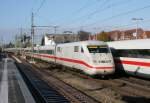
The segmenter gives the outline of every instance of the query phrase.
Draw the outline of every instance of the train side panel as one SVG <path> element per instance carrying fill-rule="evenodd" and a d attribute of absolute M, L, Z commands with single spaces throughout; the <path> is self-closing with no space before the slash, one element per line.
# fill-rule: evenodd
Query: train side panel
<path fill-rule="evenodd" d="M 109 42 L 108 44 L 111 49 L 113 53 L 114 58 L 115 56 L 115 61 L 117 68 L 117 70 L 123 70 L 128 74 L 136 75 L 137 76 L 141 77 L 150 78 L 150 47 L 149 42 L 150 44 L 150 39 L 138 39 L 134 40 L 129 40 L 119 41 Z"/>
<path fill-rule="evenodd" d="M 71 67 L 72 68 L 81 69 L 82 71 L 84 67 L 85 69 L 85 66 L 83 65 L 81 65 L 81 61 L 83 61 L 86 56 L 82 53 L 81 52 L 81 45 L 61 45 L 59 46 L 58 44 L 57 49 L 56 56 L 57 58 L 56 63 Z M 77 51 L 74 50 L 75 46 L 77 47 Z"/>
<path fill-rule="evenodd" d="M 123 69 L 126 73 L 130 74 L 144 77 L 149 78 L 150 78 L 150 60 L 148 59 L 138 58 L 134 58 L 120 57 L 121 58 L 116 58 L 116 61 L 119 68 L 120 66 L 120 69 Z"/>

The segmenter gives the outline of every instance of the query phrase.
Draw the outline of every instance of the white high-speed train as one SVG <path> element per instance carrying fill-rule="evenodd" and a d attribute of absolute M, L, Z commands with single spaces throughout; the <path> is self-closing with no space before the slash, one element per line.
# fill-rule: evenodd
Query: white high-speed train
<path fill-rule="evenodd" d="M 139 76 L 143 77 L 150 78 L 150 39 L 139 39 L 135 40 L 130 40 L 120 41 L 108 42 L 108 44 L 111 49 L 113 53 L 113 55 L 115 59 L 115 61 L 117 68 L 119 68 L 123 69 L 126 73 Z"/>
<path fill-rule="evenodd" d="M 114 63 L 111 51 L 110 50 L 106 43 L 101 41 L 80 41 L 82 42 L 65 43 L 56 45 L 52 45 L 44 46 L 34 47 L 34 58 L 40 59 L 48 62 L 52 62 L 58 64 L 70 67 L 76 69 L 78 69 L 90 75 L 106 75 L 113 74 L 115 70 Z M 26 48 L 25 50 L 24 48 L 25 54 L 27 57 L 31 57 L 33 55 L 31 51 L 31 48 Z"/>

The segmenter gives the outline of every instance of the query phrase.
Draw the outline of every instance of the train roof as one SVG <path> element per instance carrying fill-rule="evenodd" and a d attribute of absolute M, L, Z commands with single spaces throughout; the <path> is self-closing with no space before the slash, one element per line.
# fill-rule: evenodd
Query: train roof
<path fill-rule="evenodd" d="M 150 49 L 150 39 L 138 39 L 134 40 L 129 40 L 119 41 L 107 42 L 108 46 L 115 49 Z"/>
<path fill-rule="evenodd" d="M 106 45 L 108 44 L 102 41 L 90 40 L 88 41 L 84 41 L 74 42 L 68 43 L 58 44 L 58 46 L 62 46 L 73 45 L 71 46 L 78 45 Z"/>
<path fill-rule="evenodd" d="M 54 49 L 55 47 L 55 45 L 47 45 L 43 46 L 39 46 L 40 51 L 41 50 L 45 50 Z"/>
<path fill-rule="evenodd" d="M 91 40 L 89 41 L 83 41 L 75 42 L 67 43 L 57 44 L 57 46 L 61 46 L 59 47 L 64 46 L 71 46 L 84 45 L 107 45 L 107 43 L 102 41 Z M 42 46 L 34 47 L 35 51 L 36 50 L 39 48 L 41 50 L 45 50 L 54 49 L 56 45 L 45 45 L 46 46 Z M 31 49 L 30 47 L 29 49 Z M 28 50 L 27 48 L 26 50 Z"/>
<path fill-rule="evenodd" d="M 6 48 L 3 50 L 8 51 L 17 51 L 25 49 L 23 48 Z"/>

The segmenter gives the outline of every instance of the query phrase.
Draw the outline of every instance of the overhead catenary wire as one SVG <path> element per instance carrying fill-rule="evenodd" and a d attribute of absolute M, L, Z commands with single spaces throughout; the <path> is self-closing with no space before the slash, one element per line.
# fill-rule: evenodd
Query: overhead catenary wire
<path fill-rule="evenodd" d="M 114 16 L 108 17 L 108 18 L 99 21 L 102 21 L 101 23 L 106 22 L 113 19 L 121 16 L 140 11 L 140 9 L 142 9 L 142 10 L 145 9 L 145 7 L 142 8 L 138 8 L 139 9 L 131 10 L 131 11 L 127 11 L 128 12 L 120 13 L 121 14 L 113 15 Z M 46 0 L 43 0 L 40 5 L 39 8 L 37 9 L 36 14 L 39 12 L 43 5 L 44 5 L 44 3 Z M 97 11 L 96 10 L 93 12 L 93 14 L 88 14 L 89 17 L 88 18 L 92 15 L 94 15 L 102 11 L 101 10 L 98 10 Z M 87 24 L 82 26 L 82 27 L 88 27 L 88 26 L 91 26 L 92 24 L 96 24 L 99 20 L 93 23 L 95 23 Z M 82 7 L 77 10 L 80 10 L 81 9 L 81 11 L 86 9 L 86 5 L 85 6 L 83 6 L 83 8 Z M 118 3 L 116 4 L 114 2 L 111 7 L 115 6 L 115 5 L 120 4 Z M 110 8 L 110 6 L 104 10 L 106 10 Z M 101 0 L 99 0 L 100 2 Z M 146 7 L 147 8 L 147 7 Z"/>
<path fill-rule="evenodd" d="M 120 1 L 109 5 L 102 9 L 98 9 L 93 12 L 90 13 L 90 14 L 86 15 L 88 19 L 89 17 L 94 16 L 96 14 L 101 12 L 103 12 L 115 6 L 120 6 L 120 5 L 124 5 L 125 3 L 128 3 L 128 1 L 131 1 L 131 0 Z M 133 1 L 133 0 L 132 1 Z"/>
<path fill-rule="evenodd" d="M 136 23 L 134 21 L 133 23 L 125 24 L 126 25 L 114 26 L 106 26 L 103 28 L 112 29 L 118 29 L 131 26 L 136 25 Z M 146 22 L 150 22 L 150 19 L 145 19 L 147 20 L 140 21 L 139 24 L 145 23 Z M 101 26 L 101 28 L 102 28 L 102 27 Z"/>
<path fill-rule="evenodd" d="M 91 4 L 92 3 L 87 2 L 83 7 L 81 7 L 77 10 L 71 13 L 71 15 L 75 13 L 77 13 L 81 12 L 85 9 L 89 7 L 89 5 L 92 5 L 96 3 L 97 2 L 102 1 L 100 0 L 95 0 L 95 2 Z M 39 7 L 38 8 L 34 13 L 34 15 L 37 15 L 42 7 L 46 1 L 47 0 L 42 0 Z M 41 17 L 44 18 L 46 17 Z M 91 0 L 87 0 L 89 1 Z M 47 19 L 46 18 L 46 20 L 47 20 Z"/>
<path fill-rule="evenodd" d="M 100 5 L 100 7 L 102 7 L 107 4 L 109 0 L 104 0 Z M 93 12 L 87 15 L 85 15 L 79 18 L 80 19 L 88 16 L 93 14 Z M 97 11 L 96 9 L 94 12 Z"/>
<path fill-rule="evenodd" d="M 42 0 L 39 6 L 35 12 L 33 14 L 33 6 L 31 10 L 31 11 L 33 15 L 33 16 L 37 15 L 42 7 L 46 1 L 47 0 Z M 29 19 L 26 21 L 30 22 Z M 28 31 L 29 30 L 25 31 L 28 32 Z M 33 26 L 33 25 L 32 24 L 32 26 Z M 30 28 L 30 30 L 31 30 L 31 29 Z"/>
<path fill-rule="evenodd" d="M 129 14 L 138 12 L 145 9 L 150 8 L 150 5 L 148 5 L 140 8 L 136 8 L 136 9 L 125 12 L 115 15 L 112 16 L 102 20 L 101 21 L 100 19 L 101 23 L 111 20 L 115 18 L 117 18 L 121 16 L 128 15 Z M 87 27 L 95 24 L 99 22 L 100 21 L 97 21 L 92 23 L 82 26 L 84 27 Z"/>
<path fill-rule="evenodd" d="M 101 5 L 100 7 L 104 6 L 104 8 L 101 9 L 97 9 L 94 11 L 88 14 L 80 17 L 72 22 L 75 22 L 76 21 L 79 22 L 80 20 L 82 20 L 82 22 L 84 22 L 84 23 L 91 18 L 90 17 L 94 16 L 96 14 L 101 12 L 103 12 L 110 9 L 111 8 L 115 6 L 116 7 L 116 6 L 124 5 L 125 3 L 128 3 L 128 1 L 131 1 L 131 0 L 126 0 L 126 1 L 119 1 L 119 2 L 115 2 L 115 3 L 106 6 L 106 8 L 104 5 L 108 4 L 108 2 L 109 0 L 105 0 Z M 74 23 L 69 23 L 69 24 L 74 24 Z M 81 19 L 84 18 L 84 20 Z M 132 0 L 133 1 L 133 0 Z"/>
<path fill-rule="evenodd" d="M 70 21 L 71 23 L 67 23 L 69 25 L 69 24 L 73 24 L 74 22 L 77 22 L 80 21 L 82 18 L 86 18 L 86 15 L 83 16 L 80 16 L 80 17 L 76 18 L 74 20 Z M 105 6 L 107 2 L 111 0 L 104 0 L 104 1 L 103 0 L 97 0 L 97 2 L 100 2 L 100 5 L 99 6 L 102 7 Z M 96 2 L 94 2 L 93 4 L 96 4 Z M 100 1 L 101 1 L 101 2 Z M 103 2 L 102 2 L 103 1 Z M 66 25 L 66 24 L 65 25 Z"/>
<path fill-rule="evenodd" d="M 81 12 L 87 8 L 90 6 L 88 5 L 92 5 L 96 3 L 97 2 L 101 1 L 102 0 L 97 0 L 93 3 L 92 4 L 90 3 L 89 2 L 90 1 L 92 0 L 88 0 L 88 1 L 87 3 L 72 13 L 72 14 Z"/>
<path fill-rule="evenodd" d="M 72 18 L 72 15 L 76 15 L 82 12 L 86 9 L 91 7 L 92 6 L 96 4 L 98 4 L 98 2 L 102 2 L 104 0 L 96 0 L 92 3 L 90 2 L 89 4 L 89 1 L 92 1 L 90 0 L 88 0 L 88 2 L 87 3 L 78 9 L 68 14 L 70 15 L 66 16 L 65 16 L 60 19 L 62 22 L 62 19 L 65 19 L 71 16 Z M 76 19 L 76 18 L 75 17 L 75 19 Z"/>
<path fill-rule="evenodd" d="M 40 10 L 43 6 L 46 1 L 47 0 L 42 0 L 39 7 L 38 8 L 35 12 L 34 15 L 37 15 L 38 14 Z"/>
<path fill-rule="evenodd" d="M 110 30 L 115 29 L 128 28 L 134 26 L 132 25 L 136 25 L 136 23 L 134 22 L 132 23 L 131 23 L 123 25 L 115 25 L 117 26 L 113 25 L 108 25 L 100 27 L 91 27 L 87 29 L 89 30 L 93 28 L 94 30 L 94 28 L 98 28 L 102 30 Z M 150 19 L 145 19 L 147 20 L 140 21 L 139 24 L 141 24 L 145 22 L 150 22 Z M 69 28 L 73 30 L 74 29 L 76 29 L 77 30 L 81 28 L 79 27 L 72 27 L 74 28 Z"/>

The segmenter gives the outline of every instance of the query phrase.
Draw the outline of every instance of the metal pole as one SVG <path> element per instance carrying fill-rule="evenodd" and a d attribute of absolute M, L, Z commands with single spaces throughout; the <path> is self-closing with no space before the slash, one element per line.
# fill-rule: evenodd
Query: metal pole
<path fill-rule="evenodd" d="M 137 24 L 136 27 L 137 25 L 136 30 L 136 39 L 138 39 L 138 22 L 137 20 Z"/>
<path fill-rule="evenodd" d="M 32 43 L 32 52 L 31 61 L 34 62 L 34 57 L 33 59 L 34 53 L 34 15 L 32 11 L 31 22 L 31 31 Z"/>
<path fill-rule="evenodd" d="M 22 43 L 22 26 L 20 29 L 20 54 L 23 54 L 21 52 L 23 44 Z"/>
<path fill-rule="evenodd" d="M 143 20 L 143 18 L 132 18 L 132 21 L 133 19 L 136 23 L 136 39 L 138 39 L 138 22 L 141 20 Z"/>
<path fill-rule="evenodd" d="M 54 34 L 56 34 L 58 26 L 54 26 Z"/>

